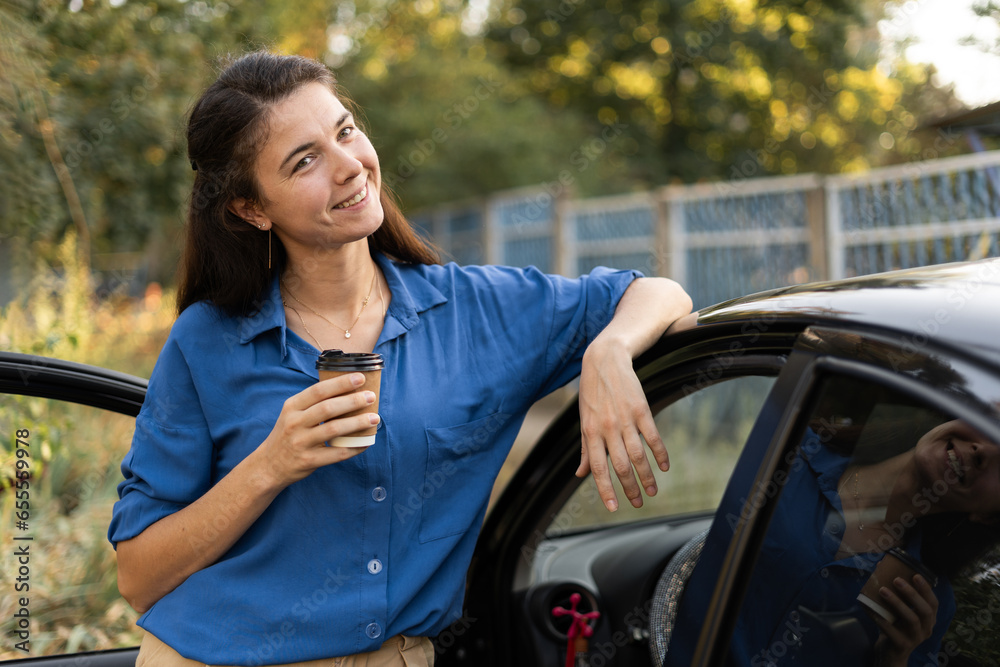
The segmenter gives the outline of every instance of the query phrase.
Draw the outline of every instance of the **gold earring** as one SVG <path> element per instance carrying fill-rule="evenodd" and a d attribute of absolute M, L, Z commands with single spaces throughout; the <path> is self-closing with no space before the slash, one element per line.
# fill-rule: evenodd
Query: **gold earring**
<path fill-rule="evenodd" d="M 268 269 L 271 270 L 271 228 L 268 228 Z"/>

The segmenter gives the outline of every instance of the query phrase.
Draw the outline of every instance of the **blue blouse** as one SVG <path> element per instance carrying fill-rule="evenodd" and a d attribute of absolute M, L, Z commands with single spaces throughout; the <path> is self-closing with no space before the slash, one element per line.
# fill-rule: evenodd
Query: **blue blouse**
<path fill-rule="evenodd" d="M 811 667 L 838 667 L 848 664 L 867 664 L 880 631 L 856 599 L 883 553 L 862 553 L 838 559 L 836 555 L 847 529 L 837 487 L 850 459 L 830 451 L 811 430 L 807 432 L 767 531 L 730 647 L 734 665 L 768 666 L 802 664 Z M 935 656 L 955 610 L 955 599 L 949 582 L 940 576 L 934 591 L 940 603 L 932 636 L 911 652 L 910 665 L 925 665 L 929 656 Z M 920 539 L 918 530 L 909 532 L 902 546 L 919 560 Z M 830 632 L 830 627 L 841 627 L 839 634 Z"/>
<path fill-rule="evenodd" d="M 599 269 L 574 281 L 524 268 L 403 265 L 376 255 L 393 296 L 375 350 L 385 358 L 379 408 L 382 419 L 374 445 L 358 456 L 320 469 L 283 490 L 245 534 L 218 562 L 192 575 L 140 617 L 139 624 L 186 657 L 210 664 L 257 665 L 309 660 L 371 651 L 395 634 L 433 637 L 461 616 L 466 574 L 494 481 L 531 403 L 576 377 L 586 345 L 607 325 L 622 294 L 638 273 Z M 112 544 L 135 537 L 149 525 L 198 499 L 268 437 L 286 399 L 317 381 L 317 350 L 287 328 L 276 279 L 255 317 L 234 318 L 203 302 L 187 308 L 178 318 L 154 368 L 131 448 L 121 465 L 124 476 L 108 533 Z M 215 537 L 209 532 L 189 538 L 196 546 Z M 228 521 L 224 511 L 217 518 L 219 528 Z"/>

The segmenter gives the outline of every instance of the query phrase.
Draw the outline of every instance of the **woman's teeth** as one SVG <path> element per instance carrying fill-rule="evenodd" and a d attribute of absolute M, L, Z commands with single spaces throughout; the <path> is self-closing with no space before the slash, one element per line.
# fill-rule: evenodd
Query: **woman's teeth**
<path fill-rule="evenodd" d="M 958 458 L 953 449 L 948 449 L 947 452 L 948 461 L 952 469 L 958 477 L 960 482 L 964 481 L 965 476 L 960 464 Z"/>
<path fill-rule="evenodd" d="M 356 204 L 364 199 L 367 194 L 367 186 L 364 189 L 352 198 L 341 203 L 335 206 L 334 208 L 345 208 L 350 206 Z"/>

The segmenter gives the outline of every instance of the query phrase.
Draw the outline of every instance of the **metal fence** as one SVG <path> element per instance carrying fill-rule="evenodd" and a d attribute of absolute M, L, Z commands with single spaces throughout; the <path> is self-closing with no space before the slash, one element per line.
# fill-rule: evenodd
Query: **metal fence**
<path fill-rule="evenodd" d="M 599 265 L 638 269 L 649 275 L 665 275 L 681 282 L 692 296 L 696 308 L 757 291 L 814 280 L 831 279 L 951 261 L 1000 255 L 1000 150 L 874 170 L 858 175 L 778 177 L 660 188 L 654 191 L 610 197 L 574 200 L 540 187 L 503 192 L 479 201 L 452 204 L 417 214 L 414 219 L 454 260 L 462 264 L 497 263 L 520 266 L 534 265 L 544 271 L 577 276 Z"/>

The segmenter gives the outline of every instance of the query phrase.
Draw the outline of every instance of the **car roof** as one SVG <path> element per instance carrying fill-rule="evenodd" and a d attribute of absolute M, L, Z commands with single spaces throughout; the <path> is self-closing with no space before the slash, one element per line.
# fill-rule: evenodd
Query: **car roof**
<path fill-rule="evenodd" d="M 898 332 L 910 337 L 915 345 L 931 342 L 952 346 L 1000 364 L 1000 257 L 978 261 L 937 265 L 833 281 L 811 283 L 776 289 L 732 300 L 698 311 L 697 326 L 754 321 L 817 324 L 855 325 Z"/>

